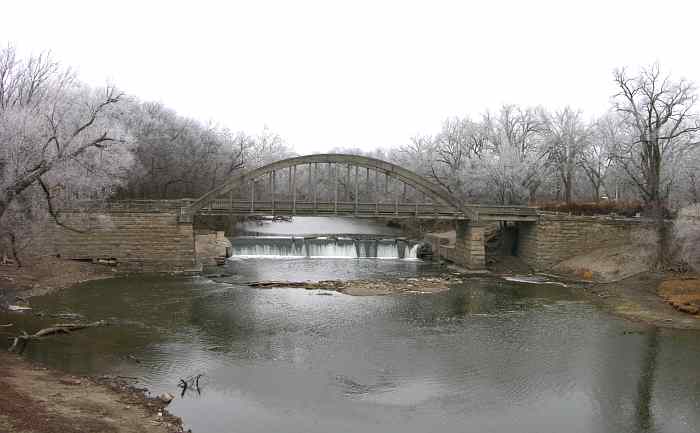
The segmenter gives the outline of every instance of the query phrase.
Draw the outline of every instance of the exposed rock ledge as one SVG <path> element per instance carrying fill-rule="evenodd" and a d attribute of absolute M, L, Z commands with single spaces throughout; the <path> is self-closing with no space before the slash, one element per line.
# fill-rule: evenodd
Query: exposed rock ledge
<path fill-rule="evenodd" d="M 401 278 L 382 280 L 377 279 L 344 281 L 338 280 L 329 280 L 313 282 L 307 281 L 300 282 L 288 281 L 263 281 L 247 283 L 251 287 L 264 289 L 269 288 L 303 288 L 309 290 L 327 290 L 355 296 L 377 296 L 401 294 L 428 294 L 437 293 L 449 290 L 449 285 L 463 282 L 460 278 L 444 277 L 421 277 L 419 278 Z"/>

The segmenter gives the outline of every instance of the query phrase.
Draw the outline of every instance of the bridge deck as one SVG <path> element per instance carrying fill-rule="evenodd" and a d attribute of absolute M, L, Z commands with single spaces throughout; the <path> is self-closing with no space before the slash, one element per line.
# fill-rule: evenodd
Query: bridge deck
<path fill-rule="evenodd" d="M 269 215 L 292 216 L 350 216 L 360 218 L 376 218 L 399 219 L 403 218 L 465 220 L 477 219 L 482 222 L 491 221 L 537 221 L 536 208 L 507 206 L 464 206 L 469 214 L 456 211 L 454 207 L 431 203 L 364 203 L 319 201 L 315 202 L 285 201 L 259 201 L 253 202 L 231 201 L 227 199 L 215 199 L 210 202 L 208 206 L 200 209 L 198 213 L 206 215 L 258 216 Z"/>

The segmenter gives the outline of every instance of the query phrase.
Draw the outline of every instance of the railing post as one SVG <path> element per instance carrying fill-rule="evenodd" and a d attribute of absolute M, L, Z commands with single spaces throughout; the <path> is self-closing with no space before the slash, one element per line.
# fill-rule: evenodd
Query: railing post
<path fill-rule="evenodd" d="M 355 202 L 354 213 L 356 214 L 358 213 L 359 203 L 359 180 L 358 176 L 359 168 L 358 166 L 355 166 Z"/>
<path fill-rule="evenodd" d="M 399 214 L 399 200 L 398 196 L 396 196 L 395 201 L 395 215 L 398 216 Z"/>
<path fill-rule="evenodd" d="M 271 173 L 271 208 L 273 216 L 274 216 L 275 212 L 275 197 L 276 177 L 276 172 L 274 169 Z"/>
<path fill-rule="evenodd" d="M 318 174 L 318 163 L 314 163 L 313 170 L 313 206 L 314 212 L 317 212 L 317 188 L 316 181 Z"/>
<path fill-rule="evenodd" d="M 296 177 L 297 165 L 293 166 L 292 183 L 292 214 L 296 216 L 296 184 L 295 186 L 296 181 Z"/>
<path fill-rule="evenodd" d="M 338 164 L 334 165 L 333 173 L 334 183 L 334 214 L 336 214 L 337 216 L 338 210 L 338 172 L 337 174 L 338 168 Z"/>
<path fill-rule="evenodd" d="M 251 208 L 250 212 L 253 213 L 254 213 L 255 209 L 255 180 L 252 180 L 251 183 Z"/>
<path fill-rule="evenodd" d="M 370 170 L 367 166 L 366 171 L 366 190 L 368 198 L 370 198 Z"/>
<path fill-rule="evenodd" d="M 313 179 L 312 164 L 310 163 L 308 163 L 308 184 L 309 190 L 307 191 L 312 192 L 313 190 Z"/>

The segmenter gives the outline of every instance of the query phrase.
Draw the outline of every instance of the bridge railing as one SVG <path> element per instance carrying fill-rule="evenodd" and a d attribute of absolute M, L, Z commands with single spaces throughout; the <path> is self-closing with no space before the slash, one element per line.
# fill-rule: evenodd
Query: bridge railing
<path fill-rule="evenodd" d="M 264 200 L 252 202 L 248 201 L 232 201 L 228 199 L 214 199 L 204 208 L 199 211 L 206 214 L 224 214 L 229 213 L 238 215 L 253 214 L 284 215 L 345 215 L 354 214 L 366 216 L 375 216 L 424 217 L 444 217 L 459 218 L 463 215 L 450 206 L 431 203 L 384 203 L 380 202 L 320 201 L 315 202 L 282 200 L 275 201 L 269 200 Z"/>

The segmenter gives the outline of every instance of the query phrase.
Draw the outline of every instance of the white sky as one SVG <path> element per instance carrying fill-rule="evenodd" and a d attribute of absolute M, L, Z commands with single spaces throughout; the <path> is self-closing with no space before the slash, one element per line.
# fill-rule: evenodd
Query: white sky
<path fill-rule="evenodd" d="M 487 108 L 495 109 L 504 102 L 557 108 L 568 104 L 592 116 L 605 110 L 613 93 L 612 72 L 615 67 L 645 65 L 655 61 L 674 74 L 700 82 L 700 1 L 581 0 L 473 1 L 240 1 L 28 1 L 3 0 L 0 23 L 0 44 L 13 43 L 23 54 L 50 49 L 58 60 L 77 69 L 82 79 L 93 85 L 112 83 L 144 100 L 158 100 L 187 116 L 215 121 L 234 130 L 257 133 L 266 125 L 283 136 L 301 154 L 349 146 L 367 150 L 404 144 L 416 133 L 435 134 L 444 118 L 455 115 L 476 117 Z"/>

